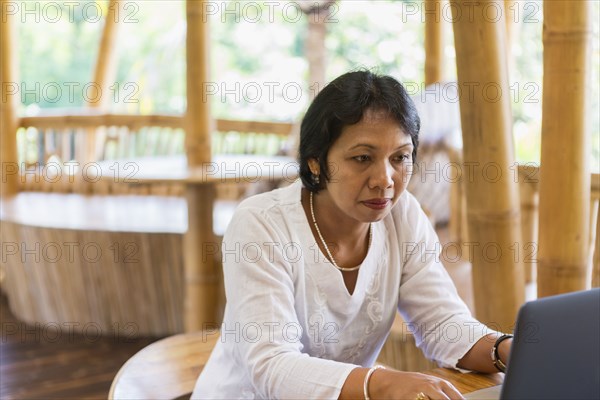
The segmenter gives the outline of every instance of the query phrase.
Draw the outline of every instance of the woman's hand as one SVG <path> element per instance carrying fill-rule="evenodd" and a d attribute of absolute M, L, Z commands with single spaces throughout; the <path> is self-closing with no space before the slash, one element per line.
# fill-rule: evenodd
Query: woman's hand
<path fill-rule="evenodd" d="M 463 399 L 461 393 L 449 382 L 440 378 L 420 373 L 412 372 L 404 372 L 391 369 L 376 369 L 370 377 L 368 384 L 368 390 L 369 398 L 373 400 L 386 399 L 419 400 L 428 399 Z M 363 387 L 364 381 L 368 368 L 355 368 L 348 377 L 344 385 L 340 394 L 340 399 L 364 399 Z"/>
<path fill-rule="evenodd" d="M 404 372 L 385 369 L 381 369 L 374 372 L 369 383 L 369 390 L 370 398 L 374 400 L 379 399 L 417 399 L 419 392 L 431 399 L 463 399 L 461 393 L 449 382 L 440 378 L 425 374 L 413 372 Z"/>

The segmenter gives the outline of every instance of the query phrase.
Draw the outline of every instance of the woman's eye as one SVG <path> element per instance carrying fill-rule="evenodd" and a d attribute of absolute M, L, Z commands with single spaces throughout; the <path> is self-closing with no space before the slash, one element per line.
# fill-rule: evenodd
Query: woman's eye
<path fill-rule="evenodd" d="M 361 155 L 353 157 L 353 159 L 359 162 L 365 162 L 370 160 L 370 157 L 367 155 Z"/>
<path fill-rule="evenodd" d="M 411 155 L 409 154 L 401 154 L 403 155 L 399 155 L 395 157 L 394 156 L 394 161 L 397 162 L 403 162 L 409 160 Z"/>

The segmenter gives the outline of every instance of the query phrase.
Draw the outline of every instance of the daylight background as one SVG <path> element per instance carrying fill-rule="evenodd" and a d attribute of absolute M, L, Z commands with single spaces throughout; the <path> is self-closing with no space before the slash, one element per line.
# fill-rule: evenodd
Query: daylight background
<path fill-rule="evenodd" d="M 261 16 L 245 2 L 214 2 L 218 10 L 211 17 L 211 80 L 220 90 L 211 100 L 212 113 L 217 118 L 281 121 L 291 122 L 300 118 L 309 101 L 308 64 L 303 55 L 307 21 L 292 8 L 273 7 L 272 19 L 264 2 L 252 2 L 261 9 Z M 118 46 L 118 70 L 116 82 L 111 86 L 110 112 L 151 114 L 162 113 L 183 113 L 186 107 L 185 78 L 185 1 L 149 1 L 127 1 Z M 62 18 L 54 20 L 51 8 L 43 18 L 25 15 L 18 23 L 22 115 L 36 115 L 42 109 L 72 109 L 86 105 L 82 90 L 75 90 L 73 97 L 53 93 L 54 84 L 40 91 L 49 83 L 55 83 L 65 90 L 76 83 L 82 86 L 91 81 L 103 22 L 94 20 L 96 5 L 105 11 L 109 1 L 93 1 L 94 7 L 85 7 L 91 1 L 79 0 L 72 13 L 74 22 L 69 21 L 69 10 L 64 9 Z M 421 85 L 424 79 L 424 27 L 422 13 L 406 14 L 406 1 L 344 1 L 338 2 L 327 26 L 327 81 L 352 68 L 366 67 L 395 77 L 403 82 Z M 517 1 L 517 6 L 507 14 L 518 22 L 518 33 L 512 49 L 510 84 L 514 123 L 514 134 L 518 161 L 539 162 L 540 145 L 543 56 L 542 36 L 543 14 L 542 1 Z M 593 172 L 600 173 L 600 69 L 599 36 L 600 2 L 593 1 L 593 68 L 592 72 L 591 121 Z M 450 23 L 445 25 L 446 80 L 456 80 L 455 54 Z M 286 93 L 281 89 L 287 82 L 290 88 L 301 87 L 303 92 L 296 94 L 291 89 Z M 272 99 L 267 94 L 273 81 L 278 82 Z M 247 98 L 230 93 L 240 87 Z M 21 146 L 27 138 L 20 135 Z M 40 8 L 50 2 L 40 2 Z M 264 92 L 256 94 L 256 87 Z"/>

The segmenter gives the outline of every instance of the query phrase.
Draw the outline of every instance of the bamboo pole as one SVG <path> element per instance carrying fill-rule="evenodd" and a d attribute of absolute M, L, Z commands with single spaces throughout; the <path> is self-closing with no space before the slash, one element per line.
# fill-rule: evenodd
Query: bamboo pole
<path fill-rule="evenodd" d="M 327 32 L 326 22 L 330 14 L 330 7 L 336 2 L 332 0 L 325 1 L 299 3 L 301 9 L 307 17 L 308 23 L 307 34 L 304 46 L 304 53 L 308 62 L 309 70 L 309 95 L 312 100 L 325 85 L 326 55 L 325 41 Z"/>
<path fill-rule="evenodd" d="M 325 56 L 326 58 L 325 45 L 326 27 L 324 23 L 325 16 L 318 11 L 308 15 L 308 29 L 305 44 L 305 53 L 309 67 L 309 95 L 312 99 L 324 86 L 325 82 Z"/>
<path fill-rule="evenodd" d="M 521 231 L 523 244 L 520 249 L 524 263 L 525 277 L 525 282 L 530 283 L 535 282 L 536 266 L 536 258 L 538 246 L 538 222 L 539 200 L 539 187 L 537 178 L 531 178 L 537 176 L 537 166 L 527 165 L 519 165 L 518 170 L 518 176 L 521 212 Z"/>
<path fill-rule="evenodd" d="M 596 222 L 595 243 L 595 247 L 593 259 L 592 278 L 592 287 L 600 287 L 600 211 L 598 208 L 598 199 L 596 199 Z"/>
<path fill-rule="evenodd" d="M 589 263 L 588 267 L 589 285 L 587 283 L 585 288 L 598 287 L 599 282 L 598 281 L 600 270 L 600 262 L 599 257 L 600 257 L 599 243 L 598 230 L 600 229 L 598 226 L 598 221 L 600 213 L 599 206 L 600 201 L 597 197 L 590 200 L 590 225 L 589 248 L 589 257 L 588 255 Z"/>
<path fill-rule="evenodd" d="M 511 52 L 514 36 L 516 23 L 514 19 L 515 17 L 515 7 L 519 7 L 514 0 L 504 0 L 504 7 L 506 18 L 505 17 L 506 38 L 507 54 L 510 60 L 511 56 Z"/>
<path fill-rule="evenodd" d="M 298 2 L 297 5 L 303 12 L 307 19 L 308 24 L 304 46 L 304 56 L 307 60 L 309 69 L 308 86 L 308 92 L 309 100 L 313 99 L 325 85 L 326 77 L 326 53 L 325 41 L 327 33 L 327 20 L 330 15 L 330 10 L 336 0 L 318 0 L 320 1 L 302 2 Z M 297 119 L 289 134 L 287 154 L 291 156 L 296 156 L 299 140 L 301 119 Z"/>
<path fill-rule="evenodd" d="M 115 79 L 117 55 L 116 54 L 116 40 L 119 26 L 118 21 L 119 15 L 122 15 L 119 9 L 121 6 L 121 0 L 110 0 L 104 21 L 104 25 L 97 55 L 95 67 L 92 80 L 97 91 L 94 96 L 90 97 L 87 101 L 88 107 L 95 109 L 106 109 L 109 104 L 110 97 L 109 92 L 112 83 Z M 80 161 L 84 163 L 96 162 L 103 145 L 99 141 L 104 141 L 103 135 L 96 129 L 89 128 L 80 138 L 81 157 Z M 87 193 L 95 193 L 102 184 L 96 184 L 80 179 L 76 179 L 74 190 L 78 192 Z"/>
<path fill-rule="evenodd" d="M 206 247 L 216 243 L 213 231 L 213 217 L 212 213 L 216 190 L 213 184 L 189 184 L 185 187 L 188 207 L 188 229 L 184 237 L 184 266 L 185 274 L 184 321 L 186 333 L 202 329 L 206 323 L 216 323 L 218 318 L 217 313 L 219 288 L 217 265 L 213 257 L 203 257 Z M 187 108 L 185 116 L 185 141 L 187 160 L 190 167 L 211 161 L 211 140 L 212 124 L 208 99 L 205 93 L 205 84 L 209 78 L 209 40 L 208 17 L 206 13 L 206 1 L 186 0 L 187 33 L 186 44 Z"/>
<path fill-rule="evenodd" d="M 119 26 L 118 21 L 119 16 L 123 14 L 120 9 L 122 9 L 121 0 L 110 0 L 100 43 L 93 77 L 93 81 L 101 91 L 101 95 L 95 96 L 88 101 L 88 106 L 92 108 L 98 108 L 105 109 L 110 98 L 108 94 L 111 83 L 115 81 L 117 62 L 117 40 Z"/>
<path fill-rule="evenodd" d="M 507 71 L 504 25 L 504 21 L 494 22 L 485 17 L 483 7 L 490 5 L 502 8 L 502 3 L 487 0 L 475 3 L 464 0 L 451 0 L 457 61 L 458 82 L 462 89 L 460 102 L 464 149 L 464 175 L 470 170 L 466 186 L 468 230 L 472 252 L 474 294 L 476 315 L 483 322 L 502 330 L 507 331 L 513 326 L 517 310 L 524 300 L 524 274 L 520 257 L 515 257 L 515 245 L 520 246 L 521 241 L 518 187 L 510 168 L 514 163 L 514 152 L 512 138 L 512 122 Z M 465 18 L 465 13 L 472 7 L 472 18 Z M 471 85 L 472 91 L 465 90 Z M 458 13 L 462 11 L 462 18 Z"/>
<path fill-rule="evenodd" d="M 216 196 L 216 189 L 214 185 L 209 183 L 199 184 L 191 184 L 187 183 L 185 193 L 188 209 L 188 228 L 184 236 L 184 276 L 185 284 L 184 307 L 184 317 L 185 331 L 190 332 L 203 329 L 208 324 L 213 324 L 218 322 L 219 275 L 218 264 L 212 256 L 207 256 L 214 248 L 221 248 L 213 233 L 213 207 Z"/>
<path fill-rule="evenodd" d="M 1 169 L 0 196 L 10 196 L 18 192 L 19 179 L 16 134 L 18 122 L 17 113 L 19 87 L 17 81 L 17 57 L 15 40 L 16 36 L 13 14 L 7 12 L 10 7 L 18 7 L 17 3 L 6 0 L 0 0 L 0 8 L 3 12 L 0 24 L 0 74 L 2 85 L 1 90 L 3 98 L 0 102 L 0 149 L 0 159 Z"/>
<path fill-rule="evenodd" d="M 187 106 L 185 126 L 186 134 L 185 142 L 187 159 L 190 166 L 198 165 L 211 160 L 211 148 L 210 137 L 212 130 L 212 122 L 210 118 L 210 109 L 205 85 L 209 78 L 209 41 L 208 16 L 205 11 L 207 7 L 207 1 L 201 0 L 186 0 L 187 29 L 186 48 L 187 66 L 186 70 L 187 82 Z"/>
<path fill-rule="evenodd" d="M 567 292 L 585 289 L 587 276 L 590 203 L 590 165 L 589 142 L 590 132 L 589 106 L 590 68 L 592 44 L 591 5 L 589 1 L 575 1 L 553 0 L 544 3 L 544 28 L 543 32 L 544 60 L 541 160 L 540 175 L 540 202 L 538 278 L 538 296 L 542 297 Z"/>
<path fill-rule="evenodd" d="M 443 20 L 441 17 L 441 0 L 424 0 L 425 18 L 425 84 L 426 86 L 443 80 L 444 59 L 443 52 Z"/>

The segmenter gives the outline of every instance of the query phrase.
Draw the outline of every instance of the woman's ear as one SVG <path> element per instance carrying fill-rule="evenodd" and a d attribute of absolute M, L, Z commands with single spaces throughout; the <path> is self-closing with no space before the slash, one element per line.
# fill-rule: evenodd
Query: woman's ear
<path fill-rule="evenodd" d="M 318 161 L 316 158 L 312 158 L 308 160 L 308 165 L 310 170 L 313 175 L 319 176 L 320 174 L 320 166 Z"/>

